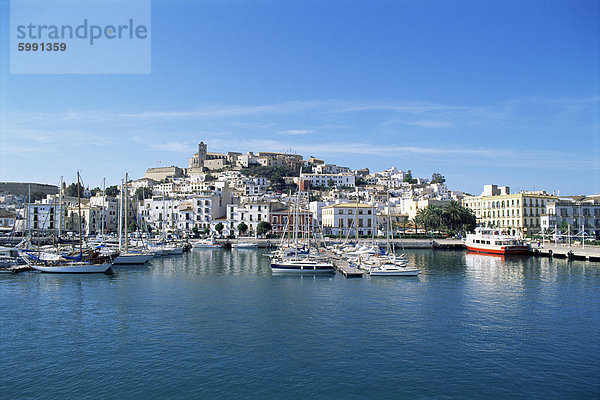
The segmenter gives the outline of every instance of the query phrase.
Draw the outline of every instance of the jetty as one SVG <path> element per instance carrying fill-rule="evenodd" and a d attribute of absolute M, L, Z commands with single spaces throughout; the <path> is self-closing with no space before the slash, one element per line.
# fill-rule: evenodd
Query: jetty
<path fill-rule="evenodd" d="M 540 257 L 547 257 L 578 260 L 585 260 L 595 262 L 600 262 L 600 246 L 585 246 L 587 247 L 576 246 L 558 245 L 549 243 L 540 244 L 539 248 L 534 242 L 531 246 L 530 254 Z"/>
<path fill-rule="evenodd" d="M 331 255 L 331 259 L 333 264 L 338 272 L 342 273 L 346 278 L 361 278 L 364 276 L 365 272 L 355 267 L 350 265 L 349 261 L 337 256 Z"/>

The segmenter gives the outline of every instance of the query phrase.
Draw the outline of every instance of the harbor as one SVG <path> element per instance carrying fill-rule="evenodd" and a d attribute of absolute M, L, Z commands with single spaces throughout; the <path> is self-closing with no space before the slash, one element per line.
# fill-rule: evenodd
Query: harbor
<path fill-rule="evenodd" d="M 529 257 L 505 258 L 452 250 L 406 249 L 408 260 L 422 271 L 418 277 L 393 279 L 364 278 L 347 280 L 342 273 L 309 275 L 272 275 L 266 254 L 270 249 L 192 249 L 186 254 L 154 258 L 143 265 L 113 266 L 114 273 L 88 275 L 25 273 L 14 275 L 0 274 L 0 324 L 4 340 L 0 344 L 5 382 L 20 381 L 20 385 L 0 385 L 0 397 L 55 398 L 68 395 L 80 398 L 109 398 L 117 389 L 120 397 L 175 397 L 193 391 L 195 396 L 210 398 L 216 391 L 235 398 L 290 398 L 298 396 L 325 398 L 379 397 L 412 398 L 425 390 L 430 398 L 453 395 L 498 397 L 516 390 L 531 399 L 588 397 L 597 391 L 598 340 L 597 295 L 600 284 L 600 268 L 586 261 Z M 377 374 L 367 380 L 346 380 L 353 372 L 384 368 L 402 382 Z M 48 394 L 37 382 L 63 375 L 65 367 L 70 377 Z M 327 384 L 314 389 L 314 375 L 323 376 Z M 90 369 L 103 372 L 95 379 L 87 379 Z M 532 381 L 527 373 L 534 367 L 539 380 Z M 287 371 L 296 370 L 292 380 Z"/>

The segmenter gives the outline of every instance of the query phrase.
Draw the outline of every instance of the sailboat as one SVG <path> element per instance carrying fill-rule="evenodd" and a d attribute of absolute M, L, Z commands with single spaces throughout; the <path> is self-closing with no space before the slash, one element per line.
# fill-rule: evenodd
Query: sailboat
<path fill-rule="evenodd" d="M 120 208 L 119 233 L 119 255 L 113 262 L 113 264 L 122 265 L 130 265 L 143 264 L 153 258 L 153 255 L 143 251 L 130 250 L 128 240 L 128 177 L 126 173 L 125 183 L 125 187 L 123 190 L 123 180 L 121 185 Z M 124 218 L 125 242 L 125 251 L 121 253 L 122 241 L 122 230 L 121 223 Z"/>
<path fill-rule="evenodd" d="M 102 273 L 106 272 L 111 268 L 112 260 L 108 257 L 101 257 L 98 252 L 94 251 L 86 252 L 85 257 L 82 246 L 82 221 L 80 191 L 80 175 L 77 171 L 77 182 L 78 204 L 79 211 L 78 215 L 79 239 L 79 255 L 74 257 L 70 256 L 51 253 L 29 251 L 25 250 L 18 252 L 21 256 L 31 268 L 41 272 L 52 273 Z"/>
<path fill-rule="evenodd" d="M 377 257 L 375 263 L 373 258 L 365 261 L 370 276 L 416 276 L 420 273 L 419 268 L 408 266 L 408 260 L 405 254 L 397 255 L 396 256 L 394 247 L 391 243 L 390 239 L 391 231 L 391 217 L 389 205 L 389 196 L 388 199 L 388 206 L 386 222 L 387 257 Z"/>
<path fill-rule="evenodd" d="M 306 250 L 302 249 L 298 240 L 298 232 L 300 228 L 300 207 L 299 196 L 297 193 L 296 198 L 296 205 L 294 211 L 293 225 L 294 227 L 294 244 L 287 249 L 292 251 L 287 252 L 282 248 L 280 255 L 271 258 L 271 268 L 273 273 L 308 273 L 312 274 L 319 273 L 331 273 L 335 272 L 335 268 L 333 264 L 327 260 L 316 257 L 310 255 L 310 249 Z M 307 242 L 310 246 L 310 232 L 313 226 L 308 226 L 308 222 L 305 221 L 307 229 Z M 288 222 L 286 226 L 286 231 L 290 227 L 288 216 Z M 282 238 L 282 243 L 286 233 L 284 231 Z"/>

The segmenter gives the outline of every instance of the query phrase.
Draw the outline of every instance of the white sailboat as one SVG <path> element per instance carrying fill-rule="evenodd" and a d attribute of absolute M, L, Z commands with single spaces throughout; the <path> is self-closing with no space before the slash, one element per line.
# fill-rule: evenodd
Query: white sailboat
<path fill-rule="evenodd" d="M 232 248 L 248 249 L 253 248 L 258 248 L 258 243 L 248 242 L 235 242 L 237 243 L 232 243 Z"/>
<path fill-rule="evenodd" d="M 32 269 L 47 273 L 103 273 L 108 271 L 111 267 L 112 262 L 109 257 L 98 257 L 97 253 L 93 252 L 88 255 L 88 260 L 83 260 L 82 237 L 82 224 L 81 211 L 80 188 L 80 177 L 78 171 L 77 176 L 78 206 L 79 208 L 78 218 L 79 236 L 79 257 L 68 257 L 56 254 L 39 252 L 37 256 L 34 252 L 22 251 L 19 253 L 21 256 Z"/>
<path fill-rule="evenodd" d="M 309 245 L 307 250 L 299 244 L 298 237 L 298 232 L 300 229 L 300 208 L 299 195 L 297 194 L 293 220 L 294 234 L 294 242 L 291 246 L 289 243 L 289 210 L 291 206 L 291 201 L 288 207 L 288 221 L 286 225 L 286 231 L 288 231 L 288 247 L 282 248 L 277 256 L 271 258 L 271 268 L 273 273 L 308 273 L 312 274 L 323 273 L 331 273 L 335 272 L 335 267 L 329 260 L 316 256 L 310 255 L 310 235 L 312 228 L 305 219 L 306 231 L 306 243 Z M 282 237 L 282 242 L 286 234 L 285 230 Z"/>
<path fill-rule="evenodd" d="M 386 221 L 386 236 L 387 246 L 386 248 L 387 256 L 382 256 L 372 257 L 366 260 L 364 264 L 370 276 L 417 276 L 420 271 L 418 268 L 409 266 L 407 257 L 404 253 L 396 256 L 394 247 L 391 243 L 390 239 L 391 231 L 391 216 L 389 208 L 389 197 L 388 199 L 388 209 Z"/>
<path fill-rule="evenodd" d="M 122 265 L 138 265 L 143 264 L 153 258 L 153 254 L 140 250 L 130 250 L 128 240 L 128 177 L 126 173 L 125 184 L 125 188 L 123 188 L 123 180 L 121 186 L 120 208 L 119 231 L 119 255 L 113 262 L 113 264 Z M 122 222 L 124 218 L 125 242 L 125 251 L 122 253 Z"/>
<path fill-rule="evenodd" d="M 208 249 L 223 248 L 224 246 L 225 245 L 221 243 L 217 243 L 215 239 L 214 238 L 210 238 L 208 239 L 202 239 L 192 242 L 192 248 L 210 248 Z"/>

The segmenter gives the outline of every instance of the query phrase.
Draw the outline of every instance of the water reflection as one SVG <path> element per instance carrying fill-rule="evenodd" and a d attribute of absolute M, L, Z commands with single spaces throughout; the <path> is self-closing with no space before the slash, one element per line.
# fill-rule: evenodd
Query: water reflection
<path fill-rule="evenodd" d="M 522 281 L 524 276 L 523 273 L 523 262 L 526 258 L 519 257 L 515 258 L 498 255 L 468 252 L 465 254 L 466 276 L 475 279 L 483 279 L 489 281 L 501 280 L 512 281 Z"/>
<path fill-rule="evenodd" d="M 258 249 L 211 249 L 195 248 L 190 252 L 181 256 L 156 258 L 151 261 L 151 269 L 154 274 L 181 275 L 253 275 L 270 273 L 270 268 L 269 259 L 262 254 L 267 254 L 268 250 Z"/>

